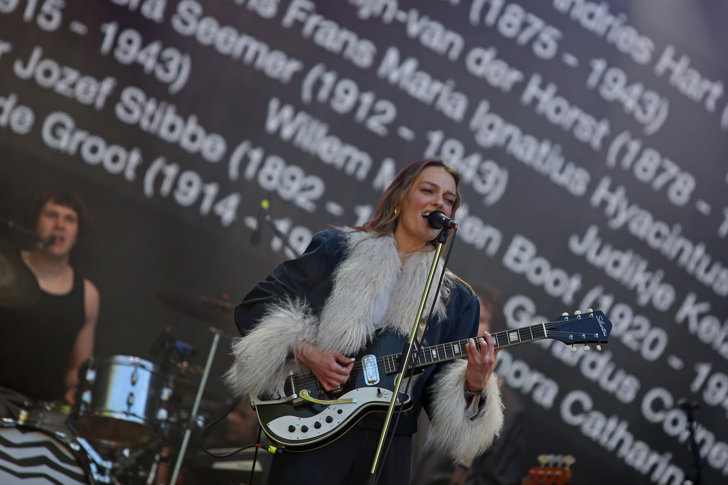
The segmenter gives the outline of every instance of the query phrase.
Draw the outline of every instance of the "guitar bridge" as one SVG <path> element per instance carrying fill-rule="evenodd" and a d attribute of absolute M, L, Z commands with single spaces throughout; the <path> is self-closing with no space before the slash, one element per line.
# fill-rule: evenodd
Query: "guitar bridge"
<path fill-rule="evenodd" d="M 369 354 L 361 358 L 363 372 L 366 385 L 377 385 L 380 381 L 378 366 L 376 356 Z"/>
<path fill-rule="evenodd" d="M 286 378 L 284 386 L 284 391 L 287 396 L 295 401 L 295 400 L 299 400 L 298 389 L 297 389 L 295 376 L 293 372 L 289 372 L 289 374 Z"/>

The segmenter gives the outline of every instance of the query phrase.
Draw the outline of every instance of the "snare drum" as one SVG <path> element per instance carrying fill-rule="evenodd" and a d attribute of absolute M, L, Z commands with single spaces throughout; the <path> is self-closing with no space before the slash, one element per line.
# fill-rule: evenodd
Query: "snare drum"
<path fill-rule="evenodd" d="M 21 411 L 18 421 L 6 420 L 0 431 L 0 481 L 3 485 L 37 483 L 88 484 L 95 483 L 90 471 L 88 458 L 65 423 L 69 416 L 69 407 L 59 403 L 45 402 Z"/>
<path fill-rule="evenodd" d="M 173 382 L 171 377 L 159 371 L 153 363 L 137 357 L 122 355 L 117 355 L 105 358 L 91 358 L 81 370 L 73 418 L 74 427 L 79 434 L 90 441 L 111 447 L 137 448 L 146 446 L 160 436 L 169 421 L 169 402 L 172 395 Z"/>

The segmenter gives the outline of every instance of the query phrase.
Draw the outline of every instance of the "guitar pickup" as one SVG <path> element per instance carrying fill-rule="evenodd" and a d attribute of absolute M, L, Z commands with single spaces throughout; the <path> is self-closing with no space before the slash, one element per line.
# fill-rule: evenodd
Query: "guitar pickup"
<path fill-rule="evenodd" d="M 380 381 L 378 366 L 376 356 L 369 354 L 362 357 L 362 367 L 366 385 L 377 385 Z"/>

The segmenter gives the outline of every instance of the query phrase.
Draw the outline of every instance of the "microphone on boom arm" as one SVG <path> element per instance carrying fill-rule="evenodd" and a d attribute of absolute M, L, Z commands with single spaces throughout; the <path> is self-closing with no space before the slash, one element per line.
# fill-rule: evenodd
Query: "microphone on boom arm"
<path fill-rule="evenodd" d="M 449 228 L 458 228 L 458 223 L 454 220 L 446 216 L 443 212 L 439 210 L 435 210 L 429 214 L 427 218 L 430 226 L 435 229 Z"/>

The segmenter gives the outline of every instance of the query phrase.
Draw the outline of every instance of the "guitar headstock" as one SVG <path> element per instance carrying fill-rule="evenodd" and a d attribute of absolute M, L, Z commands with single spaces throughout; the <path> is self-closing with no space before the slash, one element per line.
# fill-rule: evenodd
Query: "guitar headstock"
<path fill-rule="evenodd" d="M 571 455 L 541 455 L 537 458 L 541 466 L 535 466 L 530 469 L 529 474 L 522 482 L 527 485 L 568 485 L 571 480 L 571 473 L 570 466 L 575 462 L 575 458 Z"/>
<path fill-rule="evenodd" d="M 574 314 L 563 313 L 558 319 L 544 324 L 546 331 L 546 337 L 558 340 L 568 345 L 596 343 L 598 350 L 601 350 L 600 343 L 607 343 L 612 330 L 612 324 L 602 311 L 595 311 L 590 309 L 583 313 L 577 310 Z M 589 350 L 589 346 L 585 345 L 584 350 Z M 572 351 L 577 350 L 572 346 Z"/>

